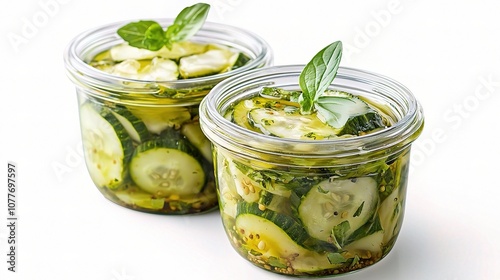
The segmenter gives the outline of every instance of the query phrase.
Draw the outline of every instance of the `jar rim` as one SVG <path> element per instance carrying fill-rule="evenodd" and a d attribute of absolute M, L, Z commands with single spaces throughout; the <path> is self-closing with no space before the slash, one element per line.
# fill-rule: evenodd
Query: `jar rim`
<path fill-rule="evenodd" d="M 251 57 L 251 61 L 244 65 L 231 71 L 202 77 L 169 81 L 141 80 L 117 76 L 100 70 L 89 65 L 84 57 L 89 51 L 105 44 L 110 46 L 125 42 L 116 32 L 121 26 L 136 20 L 124 20 L 98 26 L 80 33 L 69 42 L 63 56 L 65 66 L 70 79 L 76 84 L 103 89 L 110 87 L 115 90 L 124 92 L 128 91 L 141 92 L 156 92 L 160 86 L 175 89 L 180 89 L 197 85 L 212 85 L 234 75 L 271 64 L 273 57 L 270 45 L 257 34 L 239 27 L 207 21 L 202 27 L 191 39 L 195 41 L 207 41 L 213 36 L 214 41 L 226 42 L 230 45 L 245 51 Z M 155 18 L 153 20 L 165 27 L 173 23 L 174 19 L 170 18 Z"/>
<path fill-rule="evenodd" d="M 200 121 L 203 130 L 210 140 L 230 150 L 236 147 L 258 152 L 273 154 L 279 154 L 283 153 L 291 157 L 346 157 L 377 152 L 381 152 L 385 154 L 397 152 L 410 144 L 420 135 L 424 123 L 423 109 L 410 90 L 400 83 L 391 78 L 369 71 L 347 67 L 339 67 L 336 77 L 332 83 L 332 87 L 338 86 L 339 81 L 347 80 L 368 85 L 376 94 L 385 94 L 381 91 L 389 89 L 400 95 L 399 99 L 404 99 L 407 107 L 404 114 L 392 125 L 379 131 L 356 137 L 318 140 L 280 138 L 262 134 L 248 130 L 224 118 L 221 111 L 227 107 L 227 97 L 231 96 L 233 101 L 238 99 L 234 96 L 242 96 L 257 87 L 269 84 L 275 78 L 288 76 L 297 77 L 296 84 L 298 88 L 298 77 L 305 65 L 296 64 L 276 66 L 253 70 L 242 74 L 236 75 L 216 85 L 202 101 L 200 108 Z M 303 145 L 314 145 L 314 149 L 309 150 L 305 153 L 303 149 L 295 149 Z M 288 150 L 277 150 L 277 147 L 288 147 Z M 259 139 L 250 144 L 248 140 L 253 138 Z"/>

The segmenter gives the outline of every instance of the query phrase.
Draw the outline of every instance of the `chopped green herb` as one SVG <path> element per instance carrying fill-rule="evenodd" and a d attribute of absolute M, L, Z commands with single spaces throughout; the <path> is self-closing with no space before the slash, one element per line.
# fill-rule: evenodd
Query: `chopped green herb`
<path fill-rule="evenodd" d="M 338 264 L 343 263 L 347 261 L 347 259 L 339 253 L 328 253 L 327 257 L 330 264 Z"/>
<path fill-rule="evenodd" d="M 350 229 L 350 225 L 348 221 L 343 221 L 337 225 L 333 228 L 330 236 L 332 237 L 334 245 L 338 248 L 342 248 L 346 243 L 347 245 L 346 239 L 347 241 L 347 233 Z"/>
<path fill-rule="evenodd" d="M 353 217 L 355 217 L 359 216 L 362 212 L 363 207 L 365 202 L 363 201 L 359 207 L 358 208 L 353 215 Z"/>
<path fill-rule="evenodd" d="M 270 256 L 272 257 L 269 257 L 268 261 L 269 265 L 280 268 L 284 268 L 288 267 L 284 264 L 276 257 Z"/>

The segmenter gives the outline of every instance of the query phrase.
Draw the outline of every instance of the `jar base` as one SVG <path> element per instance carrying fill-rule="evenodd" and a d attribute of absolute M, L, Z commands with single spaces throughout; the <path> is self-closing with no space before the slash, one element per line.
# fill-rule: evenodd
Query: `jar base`
<path fill-rule="evenodd" d="M 166 215 L 190 215 L 203 214 L 214 211 L 218 209 L 218 202 L 216 198 L 214 199 L 202 201 L 198 200 L 191 203 L 187 203 L 179 199 L 166 198 L 164 199 L 150 199 L 147 201 L 131 200 L 129 196 L 125 202 L 122 196 L 122 199 L 111 190 L 104 188 L 98 188 L 99 192 L 109 201 L 115 204 L 128 209 L 149 214 Z"/>

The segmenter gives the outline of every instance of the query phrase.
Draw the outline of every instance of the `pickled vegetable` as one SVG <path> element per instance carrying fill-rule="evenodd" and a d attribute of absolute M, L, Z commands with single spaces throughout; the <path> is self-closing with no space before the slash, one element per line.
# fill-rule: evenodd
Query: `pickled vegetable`
<path fill-rule="evenodd" d="M 147 106 L 140 104 L 125 104 L 105 102 L 100 100 L 86 99 L 80 107 L 81 123 L 87 162 L 90 174 L 95 183 L 110 200 L 127 207 L 147 212 L 173 214 L 196 213 L 215 208 L 218 204 L 215 187 L 211 144 L 200 129 L 198 118 L 198 105 L 172 106 L 163 103 L 169 100 L 152 96 L 140 96 L 149 102 L 159 102 L 153 106 Z M 155 51 L 136 48 L 124 43 L 113 47 L 95 56 L 90 65 L 110 74 L 130 79 L 156 81 L 172 81 L 218 74 L 242 66 L 250 60 L 246 55 L 229 47 L 213 44 L 205 44 L 189 41 L 180 41 L 172 44 L 171 48 L 163 47 Z M 188 91 L 182 92 L 166 89 L 170 95 L 185 96 L 192 93 Z M 208 90 L 204 92 L 192 91 L 195 95 L 205 94 Z"/>
<path fill-rule="evenodd" d="M 213 44 L 204 44 L 188 41 L 181 41 L 183 42 L 174 43 L 171 49 L 164 47 L 157 51 L 134 48 L 125 43 L 113 47 L 97 55 L 89 64 L 105 72 L 118 76 L 137 80 L 150 81 L 174 81 L 180 79 L 186 79 L 206 76 L 223 73 L 238 67 L 240 67 L 251 59 L 243 53 L 225 46 Z"/>
<path fill-rule="evenodd" d="M 360 165 L 326 168 L 315 168 L 314 158 L 304 161 L 305 167 L 283 167 L 272 162 L 280 162 L 279 155 L 270 155 L 263 160 L 248 159 L 215 147 L 216 162 L 222 214 L 226 231 L 233 245 L 241 255 L 256 265 L 282 274 L 297 275 L 331 275 L 356 270 L 374 263 L 387 254 L 399 232 L 402 221 L 402 202 L 406 189 L 407 166 L 409 154 L 408 150 Z M 343 113 L 349 116 L 342 127 L 333 127 L 322 121 L 320 112 L 301 114 L 299 104 L 294 100 L 297 93 L 277 88 L 266 88 L 260 94 L 238 101 L 221 114 L 235 124 L 261 134 L 281 138 L 319 141 L 329 139 L 358 137 L 392 125 L 394 121 L 383 109 L 374 102 L 340 91 L 329 90 L 326 94 L 339 97 L 338 101 L 343 107 Z"/>

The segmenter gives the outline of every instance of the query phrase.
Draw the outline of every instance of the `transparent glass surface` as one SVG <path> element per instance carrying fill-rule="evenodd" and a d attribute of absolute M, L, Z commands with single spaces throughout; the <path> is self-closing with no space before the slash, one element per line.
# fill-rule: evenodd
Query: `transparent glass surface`
<path fill-rule="evenodd" d="M 256 95 L 263 86 L 299 90 L 298 81 L 303 65 L 289 65 L 256 70 L 226 80 L 215 87 L 200 104 L 200 120 L 202 130 L 213 143 L 215 171 L 222 221 L 230 243 L 242 257 L 257 266 L 276 273 L 298 276 L 323 276 L 340 275 L 358 270 L 376 263 L 389 253 L 394 245 L 403 223 L 411 144 L 420 134 L 423 128 L 423 112 L 420 105 L 408 89 L 394 80 L 377 74 L 349 68 L 340 68 L 338 74 L 330 88 L 361 96 L 389 114 L 394 121 L 390 127 L 361 136 L 328 140 L 299 140 L 279 138 L 251 131 L 235 124 L 226 116 L 226 111 L 238 102 Z"/>
<path fill-rule="evenodd" d="M 88 64 L 94 56 L 124 41 L 116 34 L 116 30 L 128 22 L 119 22 L 90 30 L 79 35 L 67 47 L 64 57 L 68 75 L 76 87 L 84 152 L 89 174 L 97 188 L 106 198 L 118 204 L 131 209 L 158 214 L 179 214 L 202 213 L 218 207 L 210 143 L 200 130 L 198 107 L 201 100 L 216 84 L 236 74 L 270 65 L 272 61 L 271 48 L 260 37 L 248 31 L 226 25 L 207 22 L 198 33 L 189 40 L 205 44 L 220 44 L 242 52 L 250 58 L 249 62 L 239 68 L 226 72 L 203 77 L 168 81 L 137 80 L 117 76 L 98 70 Z M 172 23 L 173 19 L 156 19 L 164 28 Z"/>

